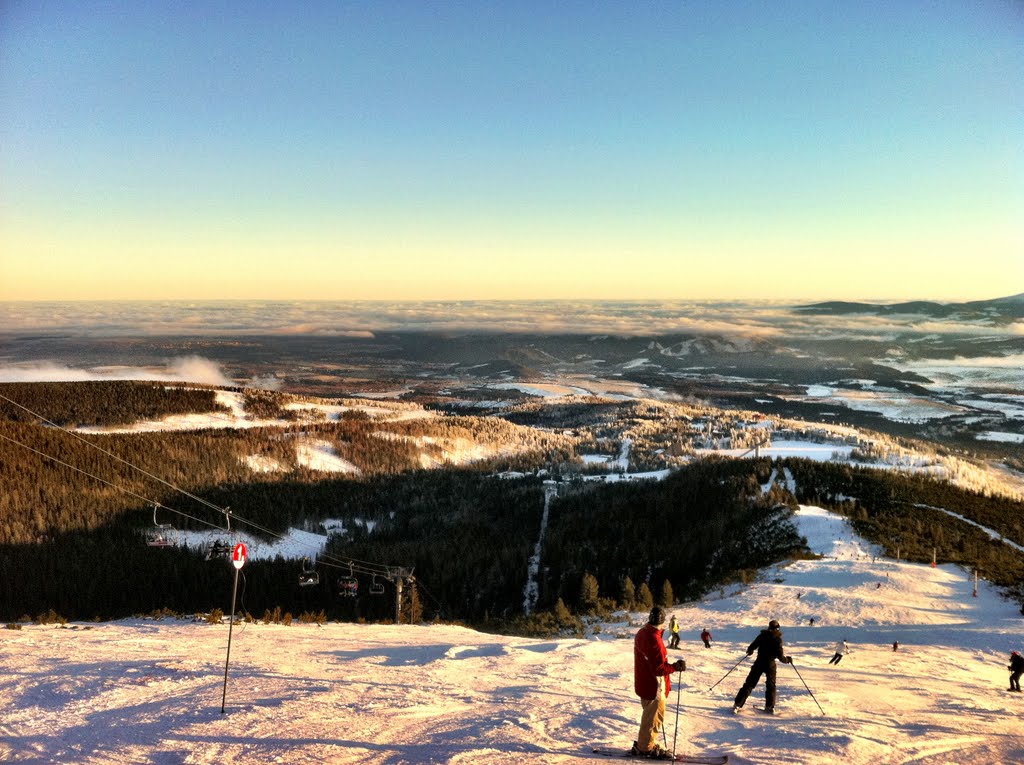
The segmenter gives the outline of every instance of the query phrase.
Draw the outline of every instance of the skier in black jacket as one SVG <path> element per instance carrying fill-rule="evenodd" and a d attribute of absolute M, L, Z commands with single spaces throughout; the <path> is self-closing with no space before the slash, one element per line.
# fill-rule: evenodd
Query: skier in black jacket
<path fill-rule="evenodd" d="M 1021 692 L 1020 683 L 1020 678 L 1024 670 L 1024 659 L 1019 652 L 1013 651 L 1010 658 L 1010 663 L 1007 668 L 1011 671 L 1010 680 L 1010 691 Z"/>
<path fill-rule="evenodd" d="M 763 674 L 765 678 L 765 712 L 773 714 L 776 698 L 776 659 L 786 663 L 791 663 L 791 658 L 785 655 L 784 646 L 779 623 L 774 619 L 769 622 L 768 629 L 762 631 L 748 647 L 747 652 L 748 657 L 757 651 L 757 656 L 749 673 L 735 699 L 733 711 L 737 712 L 742 708 L 750 693 L 756 686 Z"/>

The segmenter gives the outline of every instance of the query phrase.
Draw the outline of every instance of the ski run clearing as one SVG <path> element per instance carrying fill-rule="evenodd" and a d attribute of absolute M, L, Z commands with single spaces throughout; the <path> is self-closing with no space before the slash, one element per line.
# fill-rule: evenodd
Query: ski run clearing
<path fill-rule="evenodd" d="M 541 763 L 559 765 L 594 760 L 592 746 L 628 748 L 636 734 L 641 706 L 633 693 L 631 638 L 644 617 L 634 613 L 603 624 L 585 639 L 528 639 L 485 634 L 457 626 L 303 625 L 238 624 L 233 631 L 226 711 L 220 714 L 229 627 L 171 620 L 137 620 L 0 630 L 0 761 L 43 763 L 382 763 Z M 758 583 L 715 592 L 708 599 L 672 608 L 683 628 L 682 652 L 689 669 L 668 701 L 667 736 L 671 748 L 678 706 L 679 753 L 729 753 L 732 763 L 842 763 L 846 765 L 1008 764 L 1024 762 L 1024 696 L 1008 693 L 1008 653 L 1024 648 L 1019 610 L 982 582 L 976 598 L 968 574 L 957 567 L 917 565 L 881 558 L 838 517 L 815 507 L 802 507 L 795 519 L 812 548 L 825 556 L 766 570 Z M 778 713 L 774 718 L 754 712 L 763 702 L 763 682 L 740 715 L 731 714 L 732 698 L 750 666 L 744 649 L 771 617 L 779 619 L 796 669 L 780 664 Z M 852 650 L 836 667 L 828 664 L 835 642 L 847 639 Z M 704 626 L 715 636 L 709 651 L 697 637 Z M 739 663 L 735 670 L 710 693 L 708 689 Z M 233 569 L 225 565 L 226 592 Z"/>

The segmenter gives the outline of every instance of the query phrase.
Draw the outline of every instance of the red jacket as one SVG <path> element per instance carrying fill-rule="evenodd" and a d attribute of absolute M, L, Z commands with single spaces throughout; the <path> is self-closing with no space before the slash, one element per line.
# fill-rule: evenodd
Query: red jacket
<path fill-rule="evenodd" d="M 667 653 L 662 637 L 662 631 L 649 623 L 638 631 L 634 640 L 634 670 L 635 692 L 641 699 L 653 699 L 657 697 L 658 686 L 657 677 L 665 676 L 664 692 L 667 697 L 671 688 L 670 677 L 675 670 L 667 661 Z"/>

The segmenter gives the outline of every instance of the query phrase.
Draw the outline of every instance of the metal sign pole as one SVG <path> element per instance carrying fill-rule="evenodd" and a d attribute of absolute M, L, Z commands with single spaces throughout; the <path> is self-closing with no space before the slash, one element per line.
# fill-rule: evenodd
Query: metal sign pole
<path fill-rule="evenodd" d="M 229 623 L 229 631 L 222 697 L 221 714 L 225 714 L 226 696 L 230 658 L 231 643 L 235 611 L 238 577 L 240 571 L 246 560 L 246 549 L 244 544 L 240 543 L 235 546 L 232 557 L 232 563 L 235 569 L 232 597 L 231 612 Z"/>
<path fill-rule="evenodd" d="M 401 623 L 401 614 L 400 614 L 403 585 L 403 578 L 396 578 L 395 582 L 396 586 L 395 611 L 395 624 L 397 625 Z"/>

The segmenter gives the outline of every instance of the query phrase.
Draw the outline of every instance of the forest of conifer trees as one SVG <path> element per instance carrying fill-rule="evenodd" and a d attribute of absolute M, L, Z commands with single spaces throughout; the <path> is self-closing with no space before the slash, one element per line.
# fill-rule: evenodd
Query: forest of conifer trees
<path fill-rule="evenodd" d="M 9 621 L 53 611 L 73 619 L 114 618 L 165 610 L 188 614 L 228 608 L 232 568 L 224 560 L 207 560 L 201 549 L 147 547 L 143 533 L 153 525 L 152 501 L 173 509 L 168 518 L 179 528 L 201 529 L 220 520 L 210 507 L 232 507 L 236 526 L 267 539 L 293 528 L 319 531 L 326 520 L 340 521 L 349 532 L 329 537 L 316 587 L 298 587 L 301 560 L 252 560 L 245 570 L 241 609 L 258 617 L 266 612 L 311 613 L 334 619 L 390 619 L 395 611 L 390 581 L 385 596 L 371 594 L 366 574 L 357 598 L 339 597 L 337 581 L 349 559 L 407 567 L 416 573 L 405 607 L 407 615 L 530 630 L 522 620 L 528 560 L 539 537 L 546 485 L 539 475 L 497 478 L 495 472 L 514 466 L 537 468 L 569 464 L 573 456 L 569 441 L 550 432 L 528 431 L 528 448 L 461 468 L 423 469 L 419 443 L 512 439 L 523 435 L 519 427 L 495 418 L 443 417 L 389 424 L 388 437 L 380 437 L 380 424 L 356 412 L 334 421 L 241 430 L 85 435 L 30 421 L 9 405 L 0 412 L 0 619 Z M 1024 558 L 1016 551 L 935 507 L 961 514 L 1020 544 L 1024 542 L 1024 502 L 969 491 L 926 477 L 800 460 L 776 463 L 763 459 L 694 461 L 661 481 L 592 483 L 571 472 L 558 476 L 543 547 L 537 607 L 555 627 L 569 625 L 578 614 L 698 596 L 724 582 L 747 578 L 759 567 L 807 553 L 787 515 L 796 502 L 820 504 L 847 515 L 863 535 L 908 560 L 938 559 L 962 564 L 1023 596 Z M 168 394 L 162 387 L 134 383 L 106 388 L 67 386 L 18 387 L 16 393 L 46 411 L 52 422 L 120 422 L 218 406 L 209 389 Z M 297 468 L 291 439 L 299 436 L 324 438 L 360 468 L 357 475 L 337 476 Z M 778 487 L 761 489 L 773 468 L 784 465 L 796 480 L 796 497 Z M 294 466 L 283 472 L 254 473 L 244 460 L 254 453 Z M 265 414 L 279 412 L 281 402 L 270 395 L 253 404 Z M 114 413 L 99 414 L 106 395 L 118 395 Z"/>

